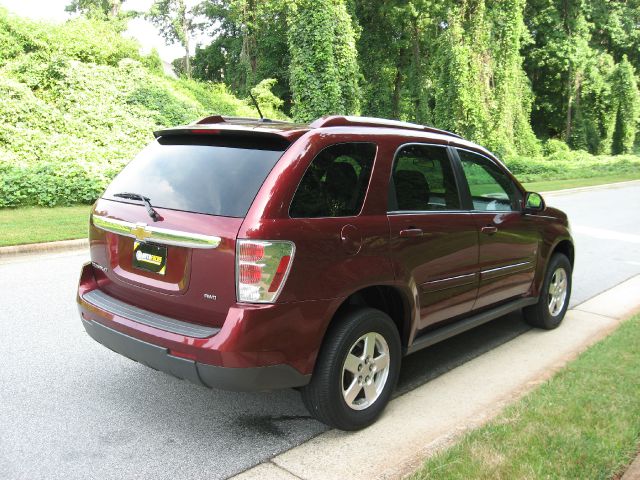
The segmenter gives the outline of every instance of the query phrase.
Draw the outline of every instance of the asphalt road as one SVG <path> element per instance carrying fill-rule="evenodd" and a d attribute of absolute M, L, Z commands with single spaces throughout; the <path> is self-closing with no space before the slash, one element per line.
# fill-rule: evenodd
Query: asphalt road
<path fill-rule="evenodd" d="M 308 417 L 296 390 L 249 394 L 207 390 L 151 370 L 124 358 L 95 343 L 83 332 L 74 303 L 77 276 L 86 254 L 63 254 L 0 260 L 0 479 L 72 479 L 101 478 L 205 479 L 226 478 L 301 443 L 327 428 Z M 632 186 L 548 196 L 547 202 L 568 211 L 575 234 L 577 255 L 572 303 L 574 305 L 635 275 L 640 273 L 640 183 Z M 529 329 L 515 313 L 406 358 L 403 365 L 398 395 L 407 391 L 515 337 Z"/>

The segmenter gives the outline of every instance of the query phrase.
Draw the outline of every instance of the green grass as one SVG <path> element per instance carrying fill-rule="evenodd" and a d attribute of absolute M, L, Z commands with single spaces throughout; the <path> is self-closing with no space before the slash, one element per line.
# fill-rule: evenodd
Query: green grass
<path fill-rule="evenodd" d="M 528 182 L 523 182 L 523 186 L 529 191 L 534 191 L 538 192 L 560 190 L 572 188 L 584 187 L 619 182 L 640 179 L 640 171 L 612 175 L 600 176 L 588 178 L 569 179 L 559 180 L 548 180 Z"/>
<path fill-rule="evenodd" d="M 541 478 L 608 479 L 622 472 L 635 456 L 640 442 L 640 355 L 637 350 L 640 343 L 640 314 L 625 323 L 613 334 L 589 349 L 545 384 L 505 410 L 500 416 L 486 425 L 467 434 L 454 446 L 429 459 L 421 469 L 412 476 L 412 480 L 431 479 L 533 479 Z"/>
<path fill-rule="evenodd" d="M 90 206 L 84 205 L 66 207 L 26 207 L 11 209 L 0 209 L 0 246 L 14 245 L 72 239 L 86 238 Z M 640 179 L 640 172 L 636 174 L 626 174 L 569 180 L 530 182 L 522 184 L 530 191 L 547 191 L 603 184 L 636 179 Z"/>
<path fill-rule="evenodd" d="M 90 206 L 86 205 L 48 208 L 44 207 L 29 207 L 13 209 L 0 209 L 0 246 L 34 243 L 83 238 L 87 235 Z"/>

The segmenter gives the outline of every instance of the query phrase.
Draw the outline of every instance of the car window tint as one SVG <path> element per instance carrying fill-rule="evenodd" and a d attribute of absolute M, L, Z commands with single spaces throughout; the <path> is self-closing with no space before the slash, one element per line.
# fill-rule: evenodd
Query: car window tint
<path fill-rule="evenodd" d="M 146 196 L 155 207 L 230 217 L 244 217 L 267 176 L 287 147 L 280 143 L 251 138 L 229 138 L 205 135 L 163 136 L 148 146 L 116 176 L 103 195 L 107 199 L 123 202 L 132 202 L 113 195 L 127 191 Z"/>
<path fill-rule="evenodd" d="M 299 185 L 290 207 L 290 217 L 297 218 L 338 217 L 357 215 L 361 210 L 371 173 L 376 151 L 376 145 L 371 143 L 344 143 L 331 146 L 326 148 L 316 156 L 307 169 Z"/>
<path fill-rule="evenodd" d="M 474 210 L 487 211 L 513 211 L 518 210 L 520 193 L 513 182 L 506 173 L 486 157 L 466 150 L 457 149 L 465 175 L 468 182 Z"/>
<path fill-rule="evenodd" d="M 390 194 L 390 210 L 407 211 L 423 211 L 456 210 L 460 209 L 460 202 L 453 171 L 447 153 L 446 147 L 421 145 L 406 145 L 398 153 L 395 160 L 391 189 L 395 191 L 395 199 L 393 193 Z"/>

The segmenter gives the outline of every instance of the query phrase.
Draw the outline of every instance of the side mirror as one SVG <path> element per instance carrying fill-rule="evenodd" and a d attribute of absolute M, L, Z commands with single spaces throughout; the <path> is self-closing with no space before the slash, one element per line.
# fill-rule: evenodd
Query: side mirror
<path fill-rule="evenodd" d="M 544 210 L 546 206 L 543 198 L 539 193 L 531 192 L 527 192 L 525 199 L 525 207 L 524 209 L 525 213 L 535 213 L 540 212 Z"/>

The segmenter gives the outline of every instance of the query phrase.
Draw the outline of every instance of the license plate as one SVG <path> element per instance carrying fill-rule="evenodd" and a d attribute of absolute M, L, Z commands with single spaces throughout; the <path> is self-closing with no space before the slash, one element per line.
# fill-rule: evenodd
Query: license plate
<path fill-rule="evenodd" d="M 132 263 L 135 268 L 163 275 L 166 273 L 167 247 L 143 242 L 135 241 L 133 251 L 133 261 Z"/>

